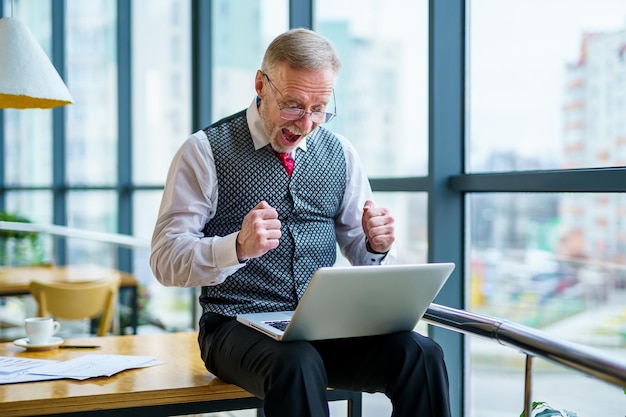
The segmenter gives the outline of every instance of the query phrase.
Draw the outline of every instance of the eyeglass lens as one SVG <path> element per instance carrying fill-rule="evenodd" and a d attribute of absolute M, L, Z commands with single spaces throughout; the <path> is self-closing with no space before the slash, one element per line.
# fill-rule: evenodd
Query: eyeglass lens
<path fill-rule="evenodd" d="M 331 113 L 321 112 L 307 112 L 301 109 L 293 108 L 279 108 L 282 119 L 294 121 L 303 118 L 307 114 L 309 114 L 313 122 L 318 123 L 325 123 L 331 120 L 335 115 Z"/>
<path fill-rule="evenodd" d="M 321 112 L 306 112 L 305 110 L 296 108 L 285 108 L 281 107 L 277 99 L 276 101 L 277 105 L 279 109 L 281 117 L 286 120 L 295 121 L 303 118 L 306 114 L 310 115 L 312 121 L 316 123 L 326 123 L 333 119 L 336 115 L 335 113 Z M 263 73 L 267 80 L 270 86 L 273 93 L 275 94 L 273 84 L 267 74 Z M 334 99 L 334 89 L 333 91 L 333 101 Z"/>

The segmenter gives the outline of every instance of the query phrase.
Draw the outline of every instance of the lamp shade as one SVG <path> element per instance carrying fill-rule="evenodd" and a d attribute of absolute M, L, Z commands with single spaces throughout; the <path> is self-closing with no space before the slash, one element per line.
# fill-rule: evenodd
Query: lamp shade
<path fill-rule="evenodd" d="M 19 109 L 34 108 L 50 108 L 68 104 L 74 102 L 62 79 L 33 35 L 25 25 L 11 17 L 2 17 L 0 21 L 0 108 L 15 108 Z"/>

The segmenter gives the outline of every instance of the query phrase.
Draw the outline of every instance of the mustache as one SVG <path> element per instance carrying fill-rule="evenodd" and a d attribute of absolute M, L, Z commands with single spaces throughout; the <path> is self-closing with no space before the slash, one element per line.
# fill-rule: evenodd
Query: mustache
<path fill-rule="evenodd" d="M 303 136 L 309 133 L 302 130 L 296 126 L 292 125 L 293 126 L 285 126 L 280 129 L 286 129 L 288 130 L 295 135 L 298 135 Z"/>

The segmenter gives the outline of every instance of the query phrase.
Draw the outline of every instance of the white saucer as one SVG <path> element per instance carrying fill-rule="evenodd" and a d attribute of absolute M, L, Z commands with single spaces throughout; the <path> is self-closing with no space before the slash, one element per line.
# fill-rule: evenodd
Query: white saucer
<path fill-rule="evenodd" d="M 13 343 L 18 346 L 25 348 L 28 350 L 43 350 L 52 349 L 57 347 L 63 343 L 63 339 L 58 337 L 52 337 L 47 344 L 39 344 L 35 345 L 29 342 L 28 338 L 24 338 L 16 340 Z"/>

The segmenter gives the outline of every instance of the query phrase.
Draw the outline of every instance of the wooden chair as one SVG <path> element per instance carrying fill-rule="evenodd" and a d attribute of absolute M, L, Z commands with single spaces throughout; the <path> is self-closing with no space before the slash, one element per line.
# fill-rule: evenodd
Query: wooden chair
<path fill-rule="evenodd" d="M 97 336 L 106 336 L 111 327 L 115 311 L 116 301 L 121 279 L 119 274 L 115 274 L 108 278 L 92 281 L 67 283 L 34 281 L 30 283 L 29 289 L 33 297 L 38 302 L 38 316 L 51 316 L 57 319 L 68 320 L 79 320 L 96 318 L 101 315 L 97 332 Z"/>

